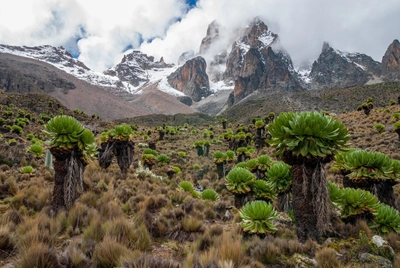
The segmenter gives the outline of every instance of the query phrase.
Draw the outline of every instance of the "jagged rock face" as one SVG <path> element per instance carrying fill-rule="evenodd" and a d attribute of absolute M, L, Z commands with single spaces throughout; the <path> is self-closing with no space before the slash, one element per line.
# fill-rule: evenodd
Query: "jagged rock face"
<path fill-rule="evenodd" d="M 215 41 L 219 39 L 220 35 L 220 26 L 217 21 L 214 20 L 208 27 L 206 35 L 202 40 L 199 51 L 200 56 L 201 55 L 203 55 L 207 53 L 210 47 Z"/>
<path fill-rule="evenodd" d="M 260 20 L 256 18 L 245 31 L 241 39 L 233 44 L 232 49 L 227 59 L 226 68 L 224 75 L 225 79 L 233 78 L 235 82 L 234 93 L 234 101 L 235 103 L 257 90 L 263 91 L 282 90 L 296 91 L 302 89 L 294 74 L 294 69 L 289 55 L 279 48 L 278 36 L 267 29 L 269 28 Z M 273 51 L 272 47 L 275 47 Z"/>
<path fill-rule="evenodd" d="M 188 60 L 194 57 L 195 55 L 194 56 L 194 52 L 195 51 L 192 50 L 182 53 L 178 59 L 178 65 L 182 65 L 183 64 Z"/>
<path fill-rule="evenodd" d="M 362 85 L 369 81 L 374 76 L 380 76 L 380 63 L 375 61 L 370 57 L 364 54 L 342 52 L 331 47 L 330 47 L 328 43 L 324 43 L 322 52 L 317 60 L 313 63 L 310 75 L 311 81 L 310 89 L 333 88 L 337 88 L 341 87 L 344 88 L 353 86 Z"/>
<path fill-rule="evenodd" d="M 115 66 L 111 68 L 104 72 L 104 74 L 118 77 L 121 81 L 125 81 L 136 87 L 142 82 L 146 82 L 149 80 L 146 71 L 154 68 L 169 68 L 173 66 L 172 64 L 168 64 L 164 62 L 162 57 L 159 62 L 154 62 L 154 57 L 147 55 L 139 51 L 133 51 L 123 57 L 122 62 Z"/>
<path fill-rule="evenodd" d="M 168 83 L 174 88 L 182 92 L 197 102 L 211 94 L 208 76 L 206 72 L 206 62 L 204 58 L 200 56 L 187 61 L 184 65 L 180 67 L 174 72 L 167 77 Z"/>
<path fill-rule="evenodd" d="M 393 80 L 400 80 L 400 43 L 396 38 L 389 46 L 384 55 L 382 59 L 382 75 L 386 77 L 383 79 L 388 81 Z"/>
<path fill-rule="evenodd" d="M 207 73 L 211 81 L 216 82 L 222 80 L 228 54 L 226 49 L 219 47 L 218 42 L 222 39 L 221 33 L 224 29 L 221 26 L 217 21 L 213 21 L 208 27 L 206 35 L 202 40 L 199 51 L 199 54 L 203 56 L 207 54 L 209 59 L 208 64 Z"/>

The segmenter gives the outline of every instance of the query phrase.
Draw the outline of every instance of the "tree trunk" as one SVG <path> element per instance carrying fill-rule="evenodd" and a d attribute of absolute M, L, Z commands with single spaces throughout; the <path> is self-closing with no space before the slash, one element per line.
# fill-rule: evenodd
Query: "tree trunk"
<path fill-rule="evenodd" d="M 209 152 L 210 145 L 204 145 L 204 156 L 208 156 Z"/>
<path fill-rule="evenodd" d="M 83 173 L 86 163 L 82 160 L 82 156 L 77 146 L 76 146 L 69 150 L 63 150 L 56 148 L 51 148 L 50 151 L 55 158 L 54 169 L 55 171 L 54 184 L 52 204 L 57 212 L 60 209 L 70 209 L 73 205 L 76 199 L 80 196 L 83 191 Z"/>
<path fill-rule="evenodd" d="M 204 153 L 203 148 L 202 146 L 198 146 L 196 147 L 197 153 L 198 156 L 203 156 Z"/>
<path fill-rule="evenodd" d="M 224 163 L 222 162 L 220 163 L 216 163 L 217 171 L 217 172 L 219 179 L 221 179 L 225 176 L 224 169 Z"/>
<path fill-rule="evenodd" d="M 99 164 L 101 168 L 106 169 L 111 165 L 112 161 L 112 159 L 115 153 L 115 149 L 114 142 L 104 142 L 101 144 L 101 148 L 98 153 L 98 158 Z"/>
<path fill-rule="evenodd" d="M 127 174 L 127 171 L 132 163 L 133 163 L 134 153 L 134 143 L 131 141 L 116 141 L 115 143 L 116 149 L 115 149 L 117 160 L 118 165 L 120 168 L 122 174 L 125 175 Z"/>
<path fill-rule="evenodd" d="M 321 236 L 330 228 L 330 217 L 329 204 L 330 202 L 325 171 L 321 159 L 317 158 L 306 158 L 301 156 L 293 156 L 291 152 L 288 152 L 282 157 L 287 164 L 292 165 L 292 193 L 293 199 L 292 203 L 296 224 L 296 231 L 299 241 L 304 242 L 309 238 L 320 241 Z"/>

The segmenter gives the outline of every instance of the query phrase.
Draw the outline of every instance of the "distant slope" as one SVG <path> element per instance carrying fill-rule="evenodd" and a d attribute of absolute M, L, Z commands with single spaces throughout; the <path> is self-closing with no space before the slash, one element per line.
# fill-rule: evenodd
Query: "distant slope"
<path fill-rule="evenodd" d="M 374 106 L 377 108 L 387 106 L 390 99 L 394 99 L 397 104 L 397 99 L 400 95 L 400 82 L 390 82 L 378 84 L 359 86 L 342 89 L 335 89 L 313 90 L 302 92 L 289 92 L 265 94 L 255 94 L 245 99 L 224 111 L 221 115 L 225 117 L 230 121 L 235 122 L 241 122 L 248 123 L 252 117 L 258 117 L 266 116 L 269 112 L 273 112 L 277 113 L 289 111 L 321 111 L 325 110 L 332 113 L 343 113 L 344 110 L 353 111 L 363 102 L 369 97 L 373 97 Z"/>
<path fill-rule="evenodd" d="M 71 75 L 47 63 L 33 59 L 4 53 L 0 53 L 0 88 L 10 92 L 26 93 L 29 92 L 41 92 L 46 93 L 56 98 L 71 110 L 77 109 L 85 111 L 88 115 L 95 114 L 99 115 L 106 120 L 110 120 L 140 116 L 155 113 L 163 113 L 167 114 L 182 113 L 191 113 L 195 111 L 169 95 L 162 92 L 142 95 L 130 95 L 129 98 L 134 101 L 129 102 L 116 95 L 118 92 L 113 88 L 101 87 L 90 84 Z M 121 95 L 129 94 L 121 90 Z M 157 108 L 152 108 L 153 103 Z"/>

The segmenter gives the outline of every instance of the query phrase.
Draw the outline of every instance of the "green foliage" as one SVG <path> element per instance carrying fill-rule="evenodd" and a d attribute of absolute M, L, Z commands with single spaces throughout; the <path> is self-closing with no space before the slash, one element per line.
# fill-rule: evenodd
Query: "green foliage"
<path fill-rule="evenodd" d="M 226 159 L 226 154 L 223 153 L 219 151 L 215 151 L 217 152 L 214 152 L 213 157 L 215 163 L 221 163 L 225 161 Z"/>
<path fill-rule="evenodd" d="M 381 205 L 378 200 L 378 198 L 371 193 L 360 189 L 346 188 L 341 189 L 333 183 L 329 182 L 328 190 L 329 190 L 330 197 L 335 206 L 341 210 L 341 218 L 346 218 L 362 214 L 366 212 L 374 213 Z"/>
<path fill-rule="evenodd" d="M 160 154 L 157 158 L 157 161 L 162 164 L 166 164 L 169 163 L 169 158 L 168 156 L 164 154 Z"/>
<path fill-rule="evenodd" d="M 32 140 L 34 138 L 34 134 L 30 133 L 28 134 L 27 135 L 27 140 Z"/>
<path fill-rule="evenodd" d="M 275 187 L 275 191 L 280 192 L 284 192 L 289 189 L 290 186 L 292 182 L 291 167 L 291 166 L 281 161 L 279 161 L 272 164 L 266 175 L 268 179 L 273 185 Z"/>
<path fill-rule="evenodd" d="M 27 151 L 31 153 L 37 157 L 41 157 L 44 153 L 44 149 L 41 145 L 37 144 L 35 144 L 31 145 L 31 146 L 27 148 Z"/>
<path fill-rule="evenodd" d="M 175 166 L 174 165 L 173 169 L 175 173 L 176 174 L 177 174 L 181 173 L 181 169 L 179 167 Z"/>
<path fill-rule="evenodd" d="M 276 198 L 277 194 L 277 193 L 275 190 L 275 186 L 270 181 L 260 180 L 256 180 L 253 185 L 252 188 L 253 191 L 256 198 L 261 199 L 272 200 Z"/>
<path fill-rule="evenodd" d="M 76 146 L 81 150 L 83 156 L 87 161 L 95 155 L 97 151 L 94 141 L 94 137 L 93 133 L 89 130 L 84 128 L 76 119 L 70 116 L 60 115 L 50 120 L 45 126 L 44 134 L 45 133 L 50 136 L 50 140 L 46 143 L 53 147 L 57 147 L 61 149 L 68 150 Z"/>
<path fill-rule="evenodd" d="M 378 232 L 380 234 L 387 234 L 390 232 L 394 231 L 398 233 L 400 233 L 400 218 L 399 211 L 390 206 L 386 205 L 387 204 L 383 204 L 374 212 L 373 213 L 375 217 L 372 226 L 371 224 L 371 228 Z"/>
<path fill-rule="evenodd" d="M 395 130 L 396 130 L 400 128 L 400 121 L 393 124 L 394 131 Z"/>
<path fill-rule="evenodd" d="M 62 115 L 63 116 L 57 116 L 50 120 L 45 126 L 45 133 L 50 136 L 50 140 L 48 143 L 50 146 L 63 148 L 68 149 L 72 148 L 78 141 L 80 137 L 84 131 L 84 127 L 74 118 L 70 116 L 66 116 Z"/>
<path fill-rule="evenodd" d="M 19 135 L 22 135 L 23 134 L 23 130 L 22 127 L 21 127 L 17 125 L 12 125 L 10 131 Z"/>
<path fill-rule="evenodd" d="M 258 165 L 258 163 L 257 159 L 251 159 L 246 162 L 246 167 L 249 171 L 253 171 L 257 169 Z"/>
<path fill-rule="evenodd" d="M 32 174 L 36 171 L 35 170 L 32 166 L 25 166 L 21 168 L 20 171 L 21 173 L 26 174 Z"/>
<path fill-rule="evenodd" d="M 255 175 L 248 170 L 244 168 L 240 167 L 235 167 L 227 174 L 226 179 L 227 183 L 226 184 L 228 190 L 235 194 L 244 194 L 250 192 L 253 184 L 255 180 Z"/>
<path fill-rule="evenodd" d="M 188 181 L 183 181 L 179 183 L 178 189 L 181 190 L 192 193 L 194 191 L 195 191 L 194 187 L 192 183 Z"/>
<path fill-rule="evenodd" d="M 400 113 L 396 112 L 392 114 L 392 118 L 397 119 L 397 121 L 400 117 Z"/>
<path fill-rule="evenodd" d="M 108 132 L 108 136 L 112 139 L 120 141 L 124 141 L 131 140 L 133 137 L 133 131 L 131 127 L 131 126 L 124 124 L 120 124 L 113 129 Z"/>
<path fill-rule="evenodd" d="M 235 159 L 236 155 L 234 151 L 230 150 L 229 150 L 225 152 L 226 156 L 226 160 L 229 161 L 233 161 Z"/>
<path fill-rule="evenodd" d="M 211 189 L 206 189 L 202 191 L 201 196 L 200 194 L 201 199 L 214 201 L 218 201 L 219 200 L 219 196 L 218 196 L 217 192 Z"/>
<path fill-rule="evenodd" d="M 150 154 L 155 156 L 156 157 L 159 155 L 157 151 L 152 149 L 147 148 L 145 149 L 144 149 L 142 154 Z"/>
<path fill-rule="evenodd" d="M 258 129 L 264 128 L 265 124 L 263 120 L 257 120 L 255 123 L 255 127 Z"/>
<path fill-rule="evenodd" d="M 282 155 L 284 151 L 289 150 L 295 155 L 301 155 L 305 157 L 322 157 L 333 154 L 343 147 L 348 147 L 348 142 L 351 138 L 345 126 L 339 121 L 329 116 L 325 116 L 317 112 L 300 112 L 296 113 L 291 112 L 281 113 L 272 123 L 267 126 L 272 138 L 268 141 L 272 147 L 277 147 L 277 155 Z"/>
<path fill-rule="evenodd" d="M 336 155 L 335 156 L 334 170 L 344 170 L 350 172 L 347 176 L 353 180 L 370 179 L 379 180 L 390 178 L 394 176 L 392 167 L 393 163 L 391 159 L 385 154 L 378 152 L 369 152 L 364 150 L 358 149 L 352 149 L 346 152 L 341 152 Z"/>
<path fill-rule="evenodd" d="M 378 123 L 376 124 L 375 124 L 373 128 L 380 133 L 385 129 L 385 126 L 382 124 Z"/>
<path fill-rule="evenodd" d="M 260 155 L 257 159 L 258 165 L 258 169 L 262 171 L 267 171 L 271 166 L 273 162 L 272 161 L 269 156 L 265 154 L 266 155 Z"/>
<path fill-rule="evenodd" d="M 275 225 L 271 222 L 278 218 L 276 211 L 272 205 L 264 201 L 260 200 L 255 201 L 251 202 L 245 204 L 242 209 L 239 210 L 239 215 L 242 220 L 239 224 L 243 229 L 243 231 L 250 233 L 263 234 L 270 233 L 274 233 L 278 230 Z"/>

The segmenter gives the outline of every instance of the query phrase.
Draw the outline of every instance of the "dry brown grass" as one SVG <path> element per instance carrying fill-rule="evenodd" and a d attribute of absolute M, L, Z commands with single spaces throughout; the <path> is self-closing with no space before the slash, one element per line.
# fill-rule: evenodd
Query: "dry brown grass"
<path fill-rule="evenodd" d="M 333 268 L 340 267 L 340 263 L 337 257 L 337 252 L 333 249 L 328 247 L 324 247 L 316 251 L 315 258 L 320 266 L 325 268 Z"/>

